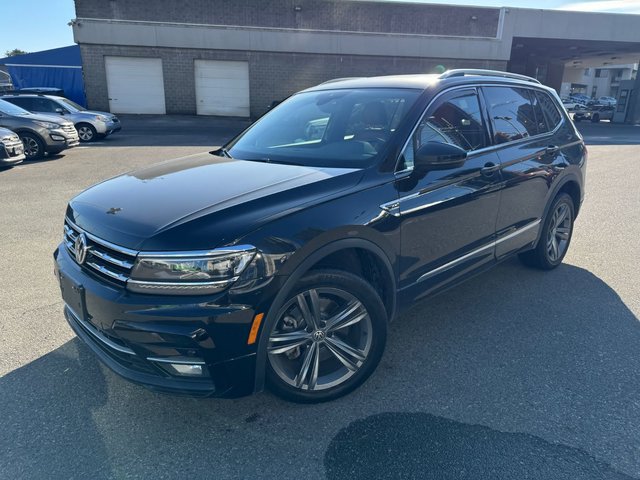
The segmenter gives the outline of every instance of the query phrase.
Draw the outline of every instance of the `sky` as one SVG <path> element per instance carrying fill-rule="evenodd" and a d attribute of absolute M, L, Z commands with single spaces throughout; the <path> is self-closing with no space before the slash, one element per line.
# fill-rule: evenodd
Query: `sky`
<path fill-rule="evenodd" d="M 16 48 L 31 52 L 71 45 L 74 43 L 71 27 L 66 24 L 75 17 L 74 0 L 0 0 L 3 21 L 0 30 L 0 59 L 9 50 Z M 434 2 L 428 2 L 424 0 L 377 0 L 381 1 L 411 1 L 419 3 L 460 4 L 482 6 L 505 6 L 529 8 L 556 9 L 598 12 L 631 13 L 640 14 L 640 0 L 591 0 L 587 1 L 565 0 L 441 0 Z M 28 27 L 20 21 L 28 19 Z"/>

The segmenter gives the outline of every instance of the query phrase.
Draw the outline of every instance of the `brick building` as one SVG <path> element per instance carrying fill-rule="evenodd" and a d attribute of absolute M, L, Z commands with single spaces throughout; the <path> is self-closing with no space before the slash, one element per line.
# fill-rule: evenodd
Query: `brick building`
<path fill-rule="evenodd" d="M 640 56 L 640 33 L 636 27 L 639 17 L 631 15 L 610 15 L 536 10 L 348 0 L 76 0 L 75 38 L 82 51 L 87 99 L 92 108 L 124 113 L 160 113 L 259 116 L 275 100 L 282 99 L 296 91 L 332 78 L 407 73 L 429 73 L 441 68 L 489 68 L 529 74 L 554 87 L 560 88 L 565 64 L 575 57 L 597 65 L 611 51 L 635 63 Z"/>

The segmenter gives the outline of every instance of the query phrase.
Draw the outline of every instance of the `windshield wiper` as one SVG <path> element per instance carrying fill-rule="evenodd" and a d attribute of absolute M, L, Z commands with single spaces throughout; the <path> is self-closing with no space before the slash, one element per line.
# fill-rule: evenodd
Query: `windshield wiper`
<path fill-rule="evenodd" d="M 209 153 L 216 156 L 224 157 L 229 158 L 233 158 L 225 147 L 221 147 L 217 150 L 211 151 Z"/>

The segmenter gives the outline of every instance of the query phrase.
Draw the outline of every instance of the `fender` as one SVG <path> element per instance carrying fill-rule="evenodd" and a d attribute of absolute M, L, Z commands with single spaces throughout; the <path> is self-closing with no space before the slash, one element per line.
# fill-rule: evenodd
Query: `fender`
<path fill-rule="evenodd" d="M 294 287 L 298 280 L 316 263 L 323 258 L 337 251 L 350 248 L 362 248 L 368 250 L 382 260 L 392 281 L 393 300 L 390 321 L 395 317 L 397 296 L 396 279 L 393 267 L 388 257 L 379 246 L 368 240 L 360 238 L 349 238 L 332 242 L 315 251 L 299 263 L 283 284 L 281 289 L 272 302 L 262 327 L 262 332 L 258 341 L 256 360 L 255 385 L 254 389 L 255 393 L 264 389 L 267 356 L 268 336 L 277 319 L 276 315 L 284 303 L 289 293 Z"/>
<path fill-rule="evenodd" d="M 557 181 L 555 186 L 551 189 L 547 199 L 546 205 L 543 212 L 542 218 L 544 222 L 551 207 L 551 205 L 561 189 L 568 183 L 572 181 L 578 184 L 582 195 L 583 190 L 583 186 L 582 179 L 574 172 L 570 172 L 565 174 Z M 539 240 L 542 233 L 543 227 L 539 228 L 538 237 L 535 243 L 533 249 L 537 245 Z"/>

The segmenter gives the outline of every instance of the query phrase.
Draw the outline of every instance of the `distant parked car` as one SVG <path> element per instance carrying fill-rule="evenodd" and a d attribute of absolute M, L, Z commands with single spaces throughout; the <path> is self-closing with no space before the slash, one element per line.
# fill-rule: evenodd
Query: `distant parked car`
<path fill-rule="evenodd" d="M 612 106 L 616 106 L 617 102 L 618 101 L 614 98 L 609 96 L 601 96 L 596 100 L 597 104 L 601 105 Z"/>
<path fill-rule="evenodd" d="M 121 125 L 119 119 L 111 113 L 88 110 L 69 99 L 57 96 L 37 94 L 11 94 L 0 97 L 5 100 L 33 113 L 39 113 L 61 115 L 73 122 L 78 132 L 79 137 L 81 142 L 90 142 L 121 130 Z"/>
<path fill-rule="evenodd" d="M 569 111 L 579 110 L 587 108 L 585 104 L 580 102 L 576 100 L 568 99 L 563 99 L 562 102 L 565 108 Z"/>
<path fill-rule="evenodd" d="M 20 163 L 25 159 L 23 144 L 17 134 L 10 130 L 4 128 L 0 128 L 0 168 L 11 167 Z"/>
<path fill-rule="evenodd" d="M 575 122 L 579 122 L 583 120 L 589 120 L 594 123 L 597 123 L 601 120 L 612 120 L 615 109 L 613 106 L 602 105 L 590 107 L 588 110 L 574 113 L 573 118 Z"/>
<path fill-rule="evenodd" d="M 24 146 L 24 153 L 27 159 L 34 159 L 42 157 L 46 153 L 55 154 L 79 144 L 78 134 L 72 122 L 65 120 L 59 116 L 33 114 L 13 104 L 0 99 L 0 126 L 13 131 L 18 134 Z"/>
<path fill-rule="evenodd" d="M 576 94 L 572 94 L 568 97 L 572 100 L 585 105 L 592 101 L 592 98 L 588 96 L 585 94 L 578 93 Z"/>

